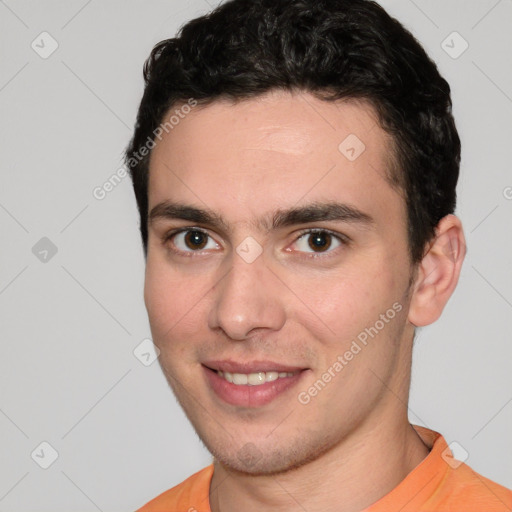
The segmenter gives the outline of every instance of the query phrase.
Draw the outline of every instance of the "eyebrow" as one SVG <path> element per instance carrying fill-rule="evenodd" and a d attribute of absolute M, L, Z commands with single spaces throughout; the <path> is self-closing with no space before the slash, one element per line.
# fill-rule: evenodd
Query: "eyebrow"
<path fill-rule="evenodd" d="M 304 206 L 276 210 L 251 223 L 263 231 L 269 231 L 300 224 L 324 221 L 335 221 L 360 224 L 367 227 L 374 224 L 374 219 L 369 215 L 350 205 L 334 202 L 315 202 Z M 149 225 L 153 224 L 156 220 L 161 219 L 173 220 L 180 219 L 221 229 L 228 233 L 230 227 L 223 217 L 212 210 L 199 208 L 190 205 L 168 201 L 163 201 L 152 208 L 149 214 Z"/>

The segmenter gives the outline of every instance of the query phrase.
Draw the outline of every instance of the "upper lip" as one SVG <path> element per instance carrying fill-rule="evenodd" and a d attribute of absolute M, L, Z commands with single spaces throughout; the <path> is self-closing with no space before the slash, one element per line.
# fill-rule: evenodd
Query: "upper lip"
<path fill-rule="evenodd" d="M 281 363 L 265 360 L 256 360 L 248 362 L 238 362 L 231 360 L 211 360 L 201 363 L 205 366 L 213 370 L 234 373 L 240 373 L 247 374 L 251 373 L 275 371 L 280 372 L 296 372 L 306 369 L 303 367 L 286 365 Z"/>

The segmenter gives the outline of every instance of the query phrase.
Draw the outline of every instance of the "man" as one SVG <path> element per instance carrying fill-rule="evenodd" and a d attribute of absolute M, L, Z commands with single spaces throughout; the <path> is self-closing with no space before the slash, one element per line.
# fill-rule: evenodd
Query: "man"
<path fill-rule="evenodd" d="M 409 424 L 407 412 L 414 329 L 437 320 L 457 284 L 465 252 L 463 229 L 454 213 L 461 146 L 451 113 L 450 88 L 416 40 L 377 4 L 364 0 L 232 0 L 184 26 L 178 37 L 157 44 L 145 67 L 146 86 L 134 135 L 126 154 L 141 218 L 141 232 L 146 258 L 145 301 L 161 366 L 187 417 L 214 458 L 214 463 L 139 509 L 143 511 L 231 512 L 237 510 L 416 512 L 423 511 L 511 511 L 512 492 L 454 461 L 441 434 Z"/>

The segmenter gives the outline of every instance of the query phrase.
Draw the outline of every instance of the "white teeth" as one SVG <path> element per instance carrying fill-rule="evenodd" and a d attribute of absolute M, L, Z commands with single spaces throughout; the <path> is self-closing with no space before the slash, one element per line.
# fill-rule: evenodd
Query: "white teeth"
<path fill-rule="evenodd" d="M 234 373 L 233 376 L 233 384 L 240 385 L 244 385 L 248 384 L 248 377 L 246 374 L 242 374 Z"/>
<path fill-rule="evenodd" d="M 258 385 L 264 383 L 266 380 L 265 372 L 259 372 L 257 373 L 252 373 L 248 375 L 248 384 L 251 385 Z"/>
<path fill-rule="evenodd" d="M 266 379 L 265 377 L 266 382 L 271 382 L 278 379 L 279 377 L 279 376 L 278 372 L 266 372 Z"/>
<path fill-rule="evenodd" d="M 227 381 L 236 385 L 246 385 L 257 386 L 265 383 L 274 381 L 280 378 L 290 377 L 294 376 L 297 372 L 278 372 L 274 371 L 266 372 L 259 372 L 247 374 L 223 372 L 219 370 L 217 373 Z"/>

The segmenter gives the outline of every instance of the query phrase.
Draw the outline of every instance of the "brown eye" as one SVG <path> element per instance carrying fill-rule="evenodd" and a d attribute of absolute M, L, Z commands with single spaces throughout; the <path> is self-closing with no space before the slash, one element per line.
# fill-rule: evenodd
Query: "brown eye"
<path fill-rule="evenodd" d="M 341 234 L 337 235 L 325 230 L 315 229 L 303 232 L 294 243 L 296 249 L 300 252 L 309 253 L 309 255 L 317 253 L 316 254 L 330 253 L 341 246 L 348 243 L 345 237 Z"/>
<path fill-rule="evenodd" d="M 208 233 L 198 229 L 182 229 L 173 233 L 166 237 L 166 243 L 170 243 L 170 248 L 175 252 L 181 254 L 199 252 L 203 250 L 218 249 L 219 246 L 212 237 L 209 236 Z"/>
<path fill-rule="evenodd" d="M 314 232 L 308 234 L 308 244 L 310 248 L 317 252 L 322 252 L 329 248 L 332 242 L 332 235 L 326 232 Z"/>
<path fill-rule="evenodd" d="M 204 248 L 206 244 L 208 239 L 208 235 L 200 231 L 195 231 L 191 230 L 187 232 L 184 238 L 185 243 L 188 248 L 193 250 L 202 249 Z"/>

